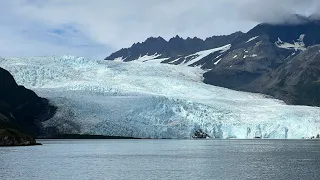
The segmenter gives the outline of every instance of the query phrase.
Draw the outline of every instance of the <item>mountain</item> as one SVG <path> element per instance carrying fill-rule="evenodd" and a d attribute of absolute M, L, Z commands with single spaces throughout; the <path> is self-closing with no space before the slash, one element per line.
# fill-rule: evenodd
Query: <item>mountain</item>
<path fill-rule="evenodd" d="M 281 69 L 285 68 L 285 64 L 296 60 L 295 56 L 308 61 L 317 61 L 315 60 L 309 59 L 310 51 L 308 48 L 314 45 L 320 44 L 320 23 L 317 21 L 312 21 L 301 24 L 282 24 L 278 25 L 260 24 L 242 36 L 235 40 L 230 49 L 225 53 L 220 62 L 204 75 L 204 82 L 210 84 L 238 90 L 243 90 L 251 92 L 259 92 L 274 96 L 289 103 L 308 105 L 320 105 L 320 101 L 315 102 L 311 99 L 308 98 L 303 101 L 294 100 L 301 98 L 299 94 L 291 94 L 291 97 L 284 95 L 287 93 L 286 89 L 278 88 L 277 92 L 275 92 L 275 86 L 272 91 L 264 89 L 257 90 L 259 89 L 255 86 L 265 86 L 268 82 L 265 77 L 269 74 L 273 74 L 273 77 Z M 312 76 L 306 76 L 303 80 L 314 79 Z M 214 58 L 214 56 L 210 55 L 206 57 L 208 61 Z M 286 76 L 281 76 L 282 80 L 285 80 Z"/>
<path fill-rule="evenodd" d="M 16 82 L 12 75 L 6 70 L 0 67 L 0 129 L 9 128 L 16 129 L 22 132 L 34 136 L 38 136 L 41 132 L 41 127 L 40 122 L 48 119 L 54 115 L 55 109 L 52 105 L 50 105 L 48 100 L 40 97 L 34 92 L 28 89 L 23 86 L 19 86 Z"/>
<path fill-rule="evenodd" d="M 141 43 L 135 43 L 129 48 L 122 49 L 116 52 L 105 58 L 105 60 L 119 60 L 127 62 L 129 61 L 140 60 L 144 61 L 154 59 L 160 59 L 164 60 L 164 63 L 177 64 L 184 62 L 185 63 L 194 59 L 198 57 L 198 55 L 189 56 L 192 54 L 196 53 L 200 51 L 208 50 L 224 46 L 233 42 L 237 38 L 243 34 L 242 32 L 237 32 L 230 35 L 224 36 L 215 36 L 208 38 L 204 40 L 197 38 L 190 38 L 184 39 L 178 36 L 176 36 L 167 41 L 161 37 L 156 38 L 152 37 Z"/>
<path fill-rule="evenodd" d="M 237 32 L 228 36 L 222 36 L 209 38 L 203 41 L 208 45 L 198 49 L 200 40 L 196 41 L 192 41 L 193 50 L 187 50 L 183 45 L 191 38 L 183 39 L 178 37 L 172 38 L 179 42 L 177 46 L 167 45 L 162 38 L 163 46 L 172 49 L 171 53 L 164 53 L 161 50 L 149 52 L 146 48 L 145 51 L 137 51 L 133 48 L 123 49 L 106 58 L 108 60 L 115 60 L 149 62 L 159 62 L 177 65 L 196 66 L 208 71 L 203 75 L 205 83 L 222 87 L 253 92 L 259 92 L 274 96 L 288 103 L 308 105 L 320 105 L 320 102 L 315 98 L 304 96 L 304 100 L 296 100 L 301 98 L 299 93 L 292 93 L 299 90 L 290 90 L 290 96 L 284 95 L 287 91 L 281 88 L 272 88 L 274 90 L 269 90 L 262 88 L 257 88 L 254 86 L 264 86 L 267 82 L 265 76 L 279 72 L 279 68 L 285 68 L 285 64 L 292 61 L 297 56 L 308 61 L 312 61 L 308 57 L 308 48 L 320 43 L 320 22 L 317 17 L 306 17 L 298 15 L 294 15 L 285 22 L 280 24 L 271 24 L 263 23 L 258 25 L 246 33 Z M 305 74 L 304 80 L 310 79 L 314 79 L 314 77 Z M 150 49 L 152 45 L 148 44 L 148 47 L 145 42 L 141 44 Z M 137 54 L 134 56 L 127 56 L 128 52 Z M 178 48 L 181 53 L 176 53 Z M 275 92 L 276 89 L 280 92 Z M 291 88 L 298 88 L 296 86 Z"/>

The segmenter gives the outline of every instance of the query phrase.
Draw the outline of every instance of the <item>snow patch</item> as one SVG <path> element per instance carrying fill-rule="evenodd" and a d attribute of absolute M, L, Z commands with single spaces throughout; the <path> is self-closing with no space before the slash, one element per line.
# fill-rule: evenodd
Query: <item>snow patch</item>
<path fill-rule="evenodd" d="M 257 54 L 254 54 L 250 55 L 244 55 L 243 59 L 244 57 L 244 59 L 248 57 L 254 57 L 252 58 L 259 56 Z"/>
<path fill-rule="evenodd" d="M 197 57 L 185 63 L 184 64 L 188 66 L 193 64 L 205 57 L 212 53 L 217 52 L 223 53 L 225 52 L 231 48 L 231 44 L 230 44 L 220 47 L 212 49 L 201 51 L 194 54 L 188 56 L 195 56 L 193 55 L 197 56 Z"/>
<path fill-rule="evenodd" d="M 170 62 L 170 64 L 173 64 L 181 59 L 181 57 L 178 58 Z"/>
<path fill-rule="evenodd" d="M 123 62 L 124 58 L 123 60 L 123 57 L 120 57 L 116 58 L 112 61 L 119 62 Z"/>
<path fill-rule="evenodd" d="M 214 65 L 216 65 L 223 59 L 221 58 L 215 62 Z"/>
<path fill-rule="evenodd" d="M 297 41 L 293 41 L 293 44 L 287 42 L 283 42 L 280 38 L 281 37 L 278 37 L 278 41 L 275 42 L 276 46 L 280 48 L 287 49 L 289 49 L 297 51 L 299 50 L 302 51 L 306 50 L 305 44 L 303 40 L 304 40 L 305 34 L 301 34 L 299 38 L 298 37 Z"/>
<path fill-rule="evenodd" d="M 223 54 L 220 54 L 220 55 L 215 58 L 215 59 L 219 59 Z"/>
<path fill-rule="evenodd" d="M 156 54 L 150 55 L 147 54 L 143 56 L 140 55 L 140 57 L 134 61 L 138 61 L 143 62 L 151 60 L 156 59 L 156 58 L 161 56 L 161 54 L 160 54 L 154 53 Z"/>
<path fill-rule="evenodd" d="M 256 36 L 251 38 L 245 43 L 248 43 L 258 38 L 260 36 Z"/>
<path fill-rule="evenodd" d="M 143 61 L 143 63 L 150 63 L 148 64 L 153 63 L 162 63 L 160 62 L 170 59 L 168 58 L 154 58 L 156 59 L 151 59 Z"/>

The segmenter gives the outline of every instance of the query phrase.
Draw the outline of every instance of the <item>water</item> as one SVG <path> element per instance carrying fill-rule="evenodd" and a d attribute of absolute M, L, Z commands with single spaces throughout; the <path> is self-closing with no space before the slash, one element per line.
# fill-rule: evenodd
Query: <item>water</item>
<path fill-rule="evenodd" d="M 304 140 L 42 140 L 43 146 L 21 147 L 0 147 L 0 179 L 3 180 L 27 180 L 31 179 L 40 180 L 48 179 L 53 180 L 76 180 L 83 179 L 87 180 L 118 179 L 172 179 L 176 180 L 181 179 L 226 179 L 230 180 L 237 179 L 271 179 L 275 180 L 282 179 L 320 179 L 320 141 Z"/>

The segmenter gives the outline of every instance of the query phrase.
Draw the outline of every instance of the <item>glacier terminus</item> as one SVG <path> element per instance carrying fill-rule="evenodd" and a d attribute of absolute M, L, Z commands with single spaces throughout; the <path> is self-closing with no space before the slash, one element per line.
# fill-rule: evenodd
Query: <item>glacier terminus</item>
<path fill-rule="evenodd" d="M 0 58 L 0 66 L 8 70 L 19 84 L 23 85 L 33 90 L 39 95 L 48 99 L 58 108 L 54 117 L 44 122 L 44 127 L 55 127 L 62 133 L 79 133 L 96 135 L 125 136 L 141 138 L 191 138 L 196 130 L 201 129 L 213 138 L 227 138 L 250 139 L 257 137 L 263 138 L 282 139 L 286 138 L 291 139 L 309 138 L 320 133 L 320 108 L 316 107 L 286 105 L 281 101 L 263 95 L 236 91 L 209 85 L 202 82 L 204 70 L 197 67 L 163 64 L 156 60 L 152 60 L 145 62 L 123 62 L 96 60 L 87 58 L 70 56 L 54 56 L 50 57 Z"/>

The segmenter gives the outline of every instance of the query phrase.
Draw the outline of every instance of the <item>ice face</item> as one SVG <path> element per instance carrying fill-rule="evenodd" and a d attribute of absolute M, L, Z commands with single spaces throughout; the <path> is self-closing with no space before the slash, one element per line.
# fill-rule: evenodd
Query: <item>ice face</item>
<path fill-rule="evenodd" d="M 65 133 L 84 133 L 105 135 L 128 136 L 147 138 L 190 138 L 195 130 L 202 129 L 212 137 L 219 138 L 252 138 L 256 137 L 271 138 L 298 138 L 314 136 L 320 132 L 320 108 L 299 106 L 289 106 L 278 100 L 267 98 L 259 94 L 246 93 L 208 85 L 202 83 L 203 70 L 193 67 L 168 65 L 168 64 L 133 62 L 128 63 L 108 61 L 102 61 L 70 56 L 57 57 L 11 58 L 0 59 L 0 66 L 10 71 L 15 78 L 17 82 L 33 90 L 43 97 L 47 98 L 59 108 L 54 117 L 43 124 L 47 127 L 53 126 Z"/>

